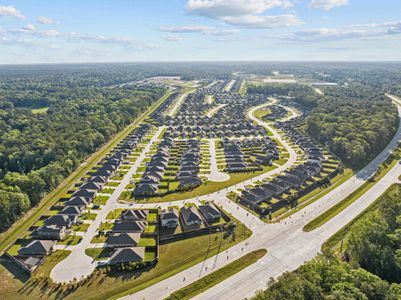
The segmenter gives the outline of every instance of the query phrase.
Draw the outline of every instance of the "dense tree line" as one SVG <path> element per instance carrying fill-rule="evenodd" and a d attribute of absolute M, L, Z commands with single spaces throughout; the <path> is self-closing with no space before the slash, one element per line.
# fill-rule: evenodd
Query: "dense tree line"
<path fill-rule="evenodd" d="M 354 84 L 348 88 L 325 88 L 326 96 L 321 99 L 316 107 L 305 120 L 305 130 L 313 137 L 322 143 L 328 146 L 330 150 L 339 156 L 347 164 L 353 167 L 359 167 L 364 165 L 376 156 L 390 141 L 394 135 L 398 127 L 399 120 L 396 107 L 385 96 L 381 91 L 377 91 L 358 84 Z"/>
<path fill-rule="evenodd" d="M 345 238 L 345 261 L 341 261 L 338 257 L 328 253 L 323 254 L 299 267 L 296 271 L 284 273 L 277 281 L 270 280 L 268 289 L 259 293 L 253 300 L 310 299 L 380 299 L 395 300 L 401 298 L 401 202 L 401 185 L 393 185 L 380 199 L 374 209 L 364 215 L 353 225 Z"/>
<path fill-rule="evenodd" d="M 63 80 L 54 78 L 50 79 L 36 78 L 32 75 L 28 78 L 11 78 L 0 82 L 0 230 L 4 230 L 30 208 L 36 205 L 45 194 L 52 190 L 88 156 L 135 119 L 142 112 L 159 98 L 164 93 L 164 89 L 153 87 L 136 87 L 130 86 L 124 87 L 80 86 L 70 89 Z M 31 108 L 48 107 L 47 112 L 34 114 Z"/>
<path fill-rule="evenodd" d="M 309 87 L 298 84 L 290 85 L 269 85 L 248 87 L 248 93 L 262 93 L 268 95 L 280 95 L 293 96 L 294 100 L 310 110 L 305 120 L 305 131 L 311 136 L 325 145 L 348 165 L 352 167 L 360 167 L 372 159 L 388 144 L 396 132 L 399 120 L 396 107 L 387 99 L 382 90 L 378 90 L 358 83 L 354 83 L 346 87 L 339 86 L 324 88 L 325 96 L 319 96 Z"/>
<path fill-rule="evenodd" d="M 306 85 L 298 84 L 270 84 L 268 85 L 252 85 L 248 86 L 247 91 L 248 93 L 253 94 L 279 95 L 289 96 L 294 98 L 297 102 L 310 109 L 314 108 L 317 104 L 320 97 L 318 94 L 316 94 L 312 88 Z"/>
<path fill-rule="evenodd" d="M 303 265 L 294 272 L 287 272 L 280 276 L 277 281 L 269 280 L 268 287 L 265 291 L 261 291 L 251 300 L 301 300 L 305 299 L 316 300 L 320 300 L 324 299 L 331 300 L 349 299 L 394 300 L 400 299 L 401 295 L 401 286 L 398 284 L 390 284 L 384 280 L 362 268 L 353 268 L 346 263 L 341 261 L 336 257 L 325 255 L 320 255 L 311 261 Z"/>
<path fill-rule="evenodd" d="M 347 239 L 346 256 L 353 267 L 361 267 L 373 273 L 390 282 L 401 283 L 401 189 L 401 185 L 394 185 L 381 197 L 378 208 L 365 216 L 354 225 Z"/>

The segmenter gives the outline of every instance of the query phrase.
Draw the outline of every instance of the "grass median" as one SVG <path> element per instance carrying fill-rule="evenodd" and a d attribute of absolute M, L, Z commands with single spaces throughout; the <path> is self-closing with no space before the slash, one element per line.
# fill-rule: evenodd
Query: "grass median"
<path fill-rule="evenodd" d="M 399 184 L 393 184 L 379 197 L 371 204 L 356 217 L 350 222 L 343 227 L 322 244 L 322 252 L 326 252 L 332 250 L 334 251 L 339 250 L 341 241 L 346 238 L 347 234 L 354 224 L 363 218 L 369 213 L 376 210 L 379 204 L 383 199 L 387 195 L 392 193 L 399 188 Z"/>
<path fill-rule="evenodd" d="M 196 281 L 173 293 L 168 297 L 164 300 L 183 300 L 190 299 L 198 295 L 221 282 L 230 277 L 256 262 L 261 258 L 267 253 L 267 249 L 260 249 L 247 254 L 225 266 L 210 274 Z"/>
<path fill-rule="evenodd" d="M 400 149 L 398 148 L 394 154 L 385 161 L 385 162 L 371 178 L 364 183 L 357 189 L 348 196 L 339 202 L 328 210 L 311 221 L 303 227 L 304 232 L 309 232 L 313 230 L 318 228 L 329 221 L 348 207 L 352 204 L 367 192 L 387 174 L 398 162 L 400 155 Z"/>
<path fill-rule="evenodd" d="M 273 213 L 274 218 L 272 222 L 275 222 L 279 220 L 282 220 L 288 217 L 309 205 L 320 199 L 333 190 L 339 186 L 347 180 L 353 176 L 353 171 L 350 169 L 344 169 L 344 173 L 340 174 L 333 178 L 330 182 L 331 185 L 328 187 L 317 188 L 312 191 L 299 199 L 298 204 L 295 208 L 289 210 L 285 209 L 285 212 L 276 215 Z"/>

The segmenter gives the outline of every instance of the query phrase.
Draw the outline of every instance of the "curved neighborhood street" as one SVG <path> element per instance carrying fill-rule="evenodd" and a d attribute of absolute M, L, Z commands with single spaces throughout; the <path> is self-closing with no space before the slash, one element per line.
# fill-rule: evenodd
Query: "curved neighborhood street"
<path fill-rule="evenodd" d="M 183 205 L 188 202 L 199 203 L 203 199 L 212 200 L 233 215 L 251 229 L 253 233 L 250 238 L 221 253 L 132 295 L 124 297 L 124 299 L 163 299 L 172 292 L 181 288 L 207 274 L 230 263 L 249 252 L 263 248 L 267 249 L 268 253 L 259 261 L 196 297 L 196 299 L 242 299 L 253 295 L 256 290 L 264 288 L 268 278 L 278 276 L 286 271 L 295 269 L 306 261 L 311 259 L 318 253 L 323 242 L 349 222 L 368 206 L 393 183 L 398 181 L 398 177 L 401 172 L 401 165 L 398 164 L 378 183 L 352 205 L 328 222 L 316 230 L 306 233 L 302 229 L 307 223 L 349 195 L 369 179 L 397 145 L 401 138 L 401 126 L 393 139 L 386 149 L 364 168 L 350 179 L 315 202 L 300 210 L 284 221 L 272 224 L 266 223 L 228 199 L 225 195 L 230 192 L 243 188 L 250 184 L 280 173 L 292 166 L 297 160 L 297 154 L 288 144 L 278 132 L 267 123 L 255 117 L 255 111 L 270 104 L 263 104 L 248 111 L 247 116 L 259 125 L 265 126 L 289 153 L 289 159 L 285 164 L 261 175 L 205 196 L 192 198 L 179 201 L 174 201 L 174 205 Z M 142 161 L 152 145 L 165 127 L 161 126 L 153 135 L 152 139 L 143 150 L 135 163 L 111 196 L 108 202 L 102 209 L 83 236 L 83 240 L 78 245 L 69 247 L 72 252 L 69 256 L 58 264 L 51 272 L 52 279 L 57 282 L 68 282 L 74 278 L 79 279 L 89 275 L 98 263 L 85 254 L 85 250 L 89 245 L 99 226 L 105 219 L 108 213 L 118 208 L 167 208 L 172 202 L 145 204 L 125 204 L 117 201 L 119 196 Z M 212 173 L 223 181 L 221 172 L 216 173 L 217 165 L 212 164 Z M 214 141 L 210 139 L 210 152 L 215 154 Z M 286 108 L 292 112 L 290 118 L 299 115 L 292 108 Z M 401 117 L 401 110 L 399 106 L 399 113 Z"/>
<path fill-rule="evenodd" d="M 353 219 L 366 208 L 392 184 L 398 182 L 398 178 L 401 173 L 401 165 L 397 164 L 376 184 L 366 193 L 346 209 L 322 226 L 312 232 L 305 232 L 301 229 L 310 221 L 336 204 L 356 190 L 373 175 L 401 140 L 401 127 L 399 127 L 394 137 L 387 147 L 372 161 L 355 175 L 335 189 L 282 222 L 273 224 L 266 224 L 231 201 L 224 196 L 232 187 L 209 195 L 208 200 L 213 200 L 250 228 L 253 232 L 252 236 L 247 240 L 238 244 L 226 251 L 139 292 L 123 298 L 124 299 L 163 299 L 172 292 L 181 288 L 207 274 L 239 258 L 245 254 L 258 249 L 265 248 L 269 251 L 262 259 L 231 277 L 194 298 L 195 299 L 241 299 L 254 295 L 255 291 L 264 288 L 269 278 L 278 276 L 286 271 L 293 270 L 319 253 L 323 242 Z M 261 125 L 267 126 L 273 134 L 290 152 L 290 159 L 283 167 L 287 168 L 295 162 L 295 153 L 274 129 L 267 124 L 254 117 L 253 113 L 264 105 L 251 109 L 248 115 L 251 119 Z M 237 188 L 243 187 L 250 182 L 238 184 Z M 401 119 L 401 109 L 398 105 L 399 115 Z M 188 199 L 187 201 L 196 201 L 196 199 Z"/>

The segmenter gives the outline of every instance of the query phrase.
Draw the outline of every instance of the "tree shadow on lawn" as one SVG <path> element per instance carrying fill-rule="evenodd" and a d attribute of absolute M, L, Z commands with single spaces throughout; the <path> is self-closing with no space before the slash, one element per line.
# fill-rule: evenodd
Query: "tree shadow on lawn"
<path fill-rule="evenodd" d="M 10 259 L 3 256 L 2 255 L 0 262 L 1 265 L 10 273 L 14 276 L 14 278 L 18 279 L 20 282 L 25 283 L 30 279 L 30 275 L 24 270 L 11 260 Z"/>
<path fill-rule="evenodd" d="M 134 280 L 139 279 L 141 276 L 143 274 L 150 271 L 155 268 L 157 264 L 152 264 L 147 266 L 146 266 L 138 270 L 132 271 L 123 272 L 115 270 L 110 271 L 105 274 L 97 284 L 97 285 L 101 285 L 107 278 L 112 278 L 123 281 Z"/>

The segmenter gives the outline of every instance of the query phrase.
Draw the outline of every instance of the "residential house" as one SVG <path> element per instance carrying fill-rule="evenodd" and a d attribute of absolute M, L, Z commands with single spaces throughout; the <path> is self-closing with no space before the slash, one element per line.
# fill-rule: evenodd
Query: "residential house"
<path fill-rule="evenodd" d="M 199 210 L 204 218 L 209 224 L 214 223 L 219 221 L 222 215 L 221 216 L 221 212 L 212 204 L 208 203 L 205 205 L 203 205 L 199 206 Z"/>
<path fill-rule="evenodd" d="M 106 242 L 106 247 L 114 248 L 131 247 L 135 247 L 138 245 L 141 235 L 141 233 L 114 233 L 109 235 L 108 235 L 105 244 Z"/>
<path fill-rule="evenodd" d="M 121 214 L 121 219 L 124 220 L 145 221 L 147 219 L 149 212 L 148 210 L 144 210 L 136 209 L 135 210 L 127 209 L 128 210 L 123 210 Z"/>
<path fill-rule="evenodd" d="M 178 226 L 179 222 L 179 217 L 178 210 L 174 208 L 170 208 L 167 210 L 165 209 L 161 211 L 160 218 L 162 227 L 173 228 Z"/>
<path fill-rule="evenodd" d="M 31 242 L 26 246 L 18 250 L 18 255 L 24 257 L 43 257 L 49 255 L 52 250 L 55 243 L 54 241 L 48 240 L 34 240 Z"/>
<path fill-rule="evenodd" d="M 78 219 L 77 216 L 72 216 L 61 214 L 56 214 L 58 215 L 51 216 L 44 221 L 45 225 L 54 225 L 62 227 L 70 228 L 72 225 L 76 223 Z"/>
<path fill-rule="evenodd" d="M 119 264 L 126 263 L 143 261 L 145 256 L 145 247 L 130 247 L 128 248 L 119 248 L 114 252 L 110 258 L 109 263 L 110 264 Z"/>
<path fill-rule="evenodd" d="M 140 233 L 144 231 L 148 224 L 146 221 L 133 221 L 119 220 L 114 223 L 113 231 L 112 229 L 112 231 L 116 233 Z"/>
<path fill-rule="evenodd" d="M 194 206 L 190 206 L 188 207 L 184 207 L 180 209 L 180 215 L 183 222 L 186 226 L 199 226 L 202 224 L 202 220 L 199 213 L 198 209 Z"/>
<path fill-rule="evenodd" d="M 65 238 L 66 234 L 66 227 L 62 226 L 52 225 L 45 225 L 38 228 L 34 231 L 33 235 L 39 238 L 39 239 L 52 240 L 62 240 Z"/>

